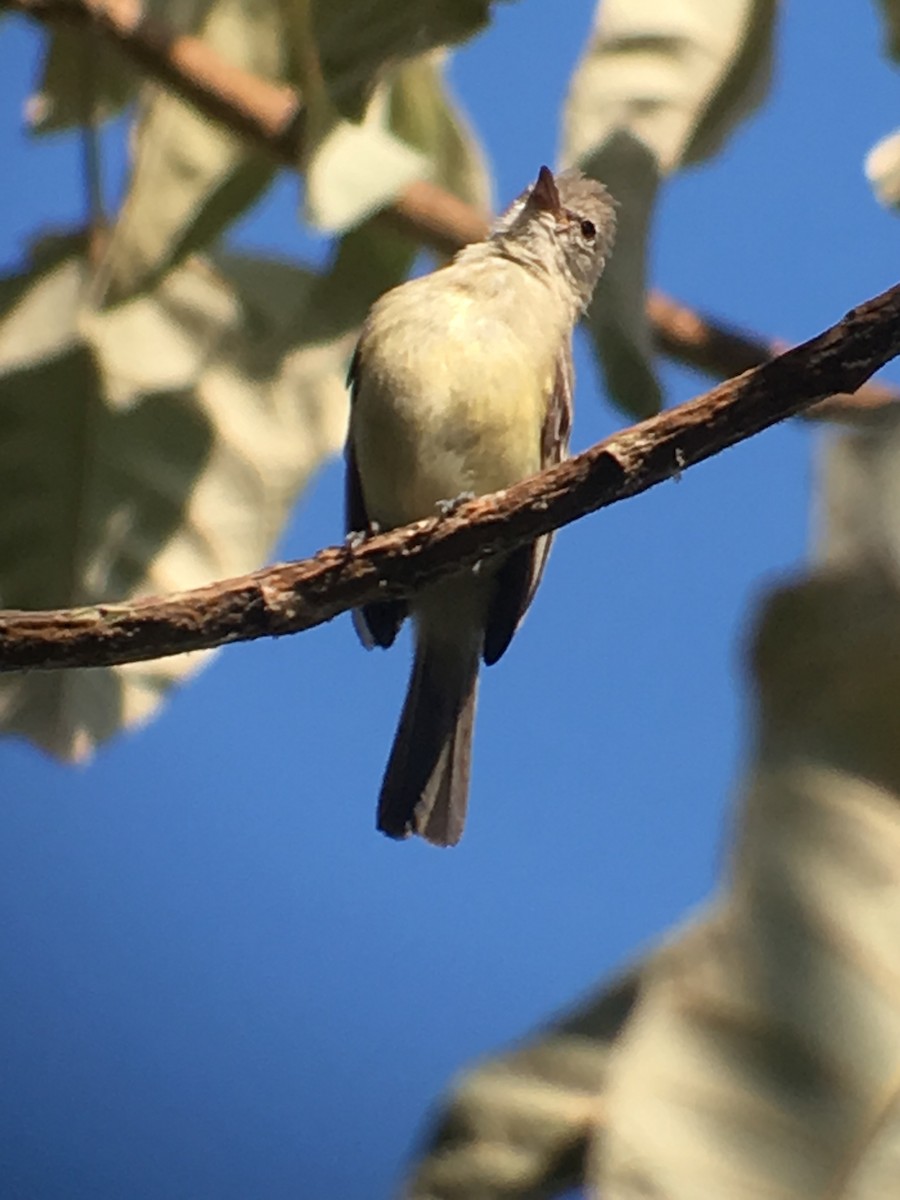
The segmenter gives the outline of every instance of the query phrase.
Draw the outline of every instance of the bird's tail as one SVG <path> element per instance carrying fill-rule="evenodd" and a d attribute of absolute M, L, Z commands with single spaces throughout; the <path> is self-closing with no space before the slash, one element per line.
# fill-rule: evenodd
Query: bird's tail
<path fill-rule="evenodd" d="M 447 847 L 456 844 L 462 835 L 467 809 L 472 738 L 476 700 L 480 645 L 438 640 L 419 633 L 409 687 L 379 796 L 377 827 L 390 837 L 403 838 L 414 832 L 434 844 Z"/>

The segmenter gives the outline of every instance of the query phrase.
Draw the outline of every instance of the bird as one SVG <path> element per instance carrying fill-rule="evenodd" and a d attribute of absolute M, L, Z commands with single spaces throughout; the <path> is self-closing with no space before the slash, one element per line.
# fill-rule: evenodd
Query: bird
<path fill-rule="evenodd" d="M 573 169 L 555 175 L 544 165 L 533 183 L 512 202 L 483 241 L 465 246 L 447 265 L 389 290 L 373 304 L 363 325 L 349 370 L 350 420 L 345 455 L 345 523 L 348 536 L 391 529 L 429 517 L 462 499 L 499 491 L 567 457 L 574 382 L 571 349 L 572 330 L 588 305 L 611 248 L 615 229 L 615 202 L 602 184 Z M 415 650 L 408 688 L 376 807 L 378 830 L 396 840 L 415 834 L 438 846 L 454 846 L 462 835 L 467 813 L 473 731 L 480 662 L 490 666 L 502 657 L 533 598 L 547 559 L 551 536 L 547 536 L 425 586 L 410 598 L 373 601 L 353 611 L 354 625 L 364 646 L 390 648 L 407 616 L 413 618 Z"/>

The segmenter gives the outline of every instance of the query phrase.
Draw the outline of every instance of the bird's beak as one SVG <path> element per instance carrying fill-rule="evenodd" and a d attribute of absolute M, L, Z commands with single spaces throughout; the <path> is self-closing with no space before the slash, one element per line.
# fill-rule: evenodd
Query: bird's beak
<path fill-rule="evenodd" d="M 550 213 L 555 216 L 560 214 L 562 207 L 558 190 L 553 174 L 546 166 L 542 166 L 529 198 L 529 202 L 533 207 Z"/>

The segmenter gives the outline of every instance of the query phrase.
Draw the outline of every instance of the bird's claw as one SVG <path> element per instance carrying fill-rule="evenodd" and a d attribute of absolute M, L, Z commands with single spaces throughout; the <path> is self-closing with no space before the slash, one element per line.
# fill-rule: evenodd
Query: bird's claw
<path fill-rule="evenodd" d="M 466 491 L 451 499 L 442 500 L 437 503 L 436 507 L 441 517 L 448 517 L 457 511 L 461 506 L 475 498 L 475 493 L 471 491 Z"/>
<path fill-rule="evenodd" d="M 349 531 L 345 536 L 344 543 L 347 548 L 352 551 L 356 551 L 368 540 L 381 532 L 380 527 L 377 522 L 372 522 L 365 530 Z"/>

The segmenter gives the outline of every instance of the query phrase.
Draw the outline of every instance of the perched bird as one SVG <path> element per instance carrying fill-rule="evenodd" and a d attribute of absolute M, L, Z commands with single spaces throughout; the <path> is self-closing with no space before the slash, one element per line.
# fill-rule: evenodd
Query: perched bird
<path fill-rule="evenodd" d="M 352 397 L 346 460 L 346 524 L 349 533 L 397 527 L 434 515 L 442 503 L 501 490 L 564 458 L 568 451 L 573 380 L 571 346 L 572 329 L 588 304 L 612 243 L 615 225 L 614 202 L 602 185 L 572 170 L 555 177 L 543 166 L 535 183 L 514 201 L 483 242 L 467 246 L 445 267 L 392 289 L 374 304 L 364 324 L 349 374 Z M 381 788 L 376 825 L 386 834 L 398 839 L 414 833 L 441 847 L 458 843 L 466 818 L 474 712 L 480 660 L 492 665 L 504 653 L 534 595 L 548 554 L 549 537 L 429 585 L 408 600 L 370 602 L 353 614 L 363 644 L 390 647 L 407 614 L 415 625 L 415 656 L 407 695 Z"/>

